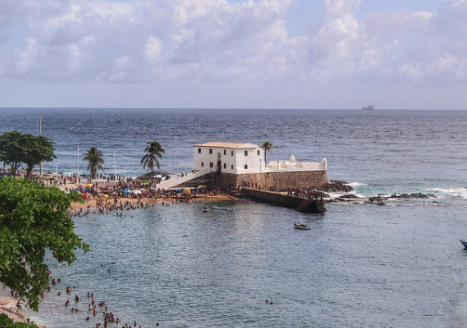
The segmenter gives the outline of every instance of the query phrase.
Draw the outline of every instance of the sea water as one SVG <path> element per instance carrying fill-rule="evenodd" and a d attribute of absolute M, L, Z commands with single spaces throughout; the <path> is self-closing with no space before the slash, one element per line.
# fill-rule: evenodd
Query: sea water
<path fill-rule="evenodd" d="M 38 135 L 38 117 L 42 116 L 42 134 L 55 142 L 57 161 L 43 164 L 43 170 L 70 173 L 85 169 L 81 154 L 90 146 L 97 146 L 104 154 L 106 170 L 132 176 L 144 173 L 140 161 L 147 142 L 157 140 L 166 151 L 161 162 L 162 171 L 190 172 L 193 164 L 193 144 L 215 141 L 249 142 L 258 144 L 268 139 L 274 146 L 268 160 L 288 159 L 292 154 L 299 160 L 319 162 L 323 156 L 328 160 L 328 178 L 347 180 L 361 196 L 412 192 L 435 193 L 439 199 L 389 201 L 385 207 L 362 204 L 327 204 L 327 214 L 307 215 L 274 206 L 243 201 L 219 203 L 229 211 L 202 212 L 203 204 L 158 204 L 145 210 L 128 211 L 123 218 L 110 215 L 93 215 L 75 219 L 76 231 L 94 251 L 86 254 L 78 253 L 78 260 L 71 267 L 62 267 L 49 258 L 52 276 L 62 280 L 44 299 L 39 314 L 27 314 L 50 327 L 92 327 L 103 321 L 101 313 L 94 317 L 87 312 L 88 303 L 87 292 L 93 292 L 96 302 L 105 301 L 110 311 L 129 325 L 135 320 L 143 327 L 154 327 L 156 322 L 165 327 L 459 327 L 467 326 L 466 281 L 464 270 L 467 255 L 458 239 L 467 237 L 465 164 L 467 132 L 467 111 L 329 111 L 227 110 L 71 109 L 1 109 L 0 114 L 0 133 L 15 130 Z M 310 225 L 311 231 L 293 230 L 294 220 Z M 71 295 L 65 293 L 65 286 L 73 286 Z M 71 313 L 70 307 L 79 307 L 79 313 Z M 80 303 L 74 304 L 74 295 L 79 295 Z M 71 305 L 66 309 L 64 304 L 69 298 Z"/>

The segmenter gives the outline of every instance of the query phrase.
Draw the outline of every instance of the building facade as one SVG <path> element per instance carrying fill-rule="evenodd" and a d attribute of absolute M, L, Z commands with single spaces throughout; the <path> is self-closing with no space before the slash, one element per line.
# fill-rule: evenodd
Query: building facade
<path fill-rule="evenodd" d="M 275 161 L 270 161 L 267 165 L 264 161 L 264 149 L 257 145 L 249 143 L 217 142 L 210 142 L 203 144 L 199 144 L 193 145 L 194 149 L 194 170 L 197 171 L 209 169 L 212 172 L 232 174 L 251 174 L 262 173 L 285 172 L 316 171 L 327 171 L 327 160 L 324 158 L 319 162 L 310 162 L 296 161 L 295 157 L 292 155 L 289 160 Z"/>
<path fill-rule="evenodd" d="M 212 172 L 234 174 L 240 174 L 257 173 L 264 170 L 264 149 L 256 145 L 249 143 L 217 142 L 209 142 L 207 143 L 194 145 L 194 170 L 197 171 L 208 169 Z"/>

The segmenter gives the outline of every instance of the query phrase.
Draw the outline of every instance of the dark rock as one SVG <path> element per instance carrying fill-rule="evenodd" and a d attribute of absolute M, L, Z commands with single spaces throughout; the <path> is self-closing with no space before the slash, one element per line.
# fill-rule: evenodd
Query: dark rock
<path fill-rule="evenodd" d="M 325 187 L 320 189 L 320 190 L 328 192 L 350 192 L 354 190 L 352 186 L 348 185 L 348 182 L 337 180 L 331 180 Z"/>
<path fill-rule="evenodd" d="M 339 196 L 339 198 L 348 199 L 356 199 L 361 198 L 354 194 L 346 194 L 344 195 Z"/>
<path fill-rule="evenodd" d="M 369 200 L 371 202 L 382 202 L 383 200 L 384 199 L 380 196 L 376 196 L 378 197 L 370 197 Z"/>
<path fill-rule="evenodd" d="M 411 193 L 413 194 L 393 194 L 389 197 L 391 198 L 400 199 L 420 199 L 437 198 L 437 196 L 433 194 Z"/>

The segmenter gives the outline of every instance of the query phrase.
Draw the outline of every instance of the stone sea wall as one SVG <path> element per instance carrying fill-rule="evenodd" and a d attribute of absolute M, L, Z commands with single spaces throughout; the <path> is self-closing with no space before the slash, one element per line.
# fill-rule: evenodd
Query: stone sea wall
<path fill-rule="evenodd" d="M 269 191 L 245 188 L 241 189 L 241 193 L 244 197 L 249 198 L 253 200 L 262 202 L 274 205 L 298 210 L 303 212 L 310 213 L 316 213 L 325 212 L 324 202 L 319 200 L 320 199 L 305 200 L 299 197 L 292 195 L 287 195 Z"/>
<path fill-rule="evenodd" d="M 287 191 L 289 189 L 296 189 L 300 188 L 305 189 L 318 189 L 326 187 L 328 184 L 328 180 L 326 171 L 304 171 L 300 172 L 273 172 L 269 173 L 247 174 L 238 175 L 222 173 L 216 174 L 212 174 L 212 181 L 219 185 L 223 185 L 227 186 L 232 185 L 236 188 L 240 188 L 244 186 L 251 188 L 267 190 Z"/>

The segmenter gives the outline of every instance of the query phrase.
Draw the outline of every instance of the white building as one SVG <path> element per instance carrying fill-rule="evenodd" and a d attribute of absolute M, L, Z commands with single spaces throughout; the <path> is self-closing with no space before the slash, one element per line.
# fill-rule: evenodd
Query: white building
<path fill-rule="evenodd" d="M 194 170 L 197 171 L 209 169 L 213 172 L 218 172 L 234 174 L 249 174 L 256 173 L 279 172 L 319 171 L 327 171 L 327 163 L 324 157 L 320 163 L 312 162 L 297 162 L 293 154 L 288 161 L 271 161 L 266 165 L 264 162 L 264 149 L 257 145 L 249 143 L 217 142 L 209 142 L 204 144 L 198 144 L 194 145 Z"/>

